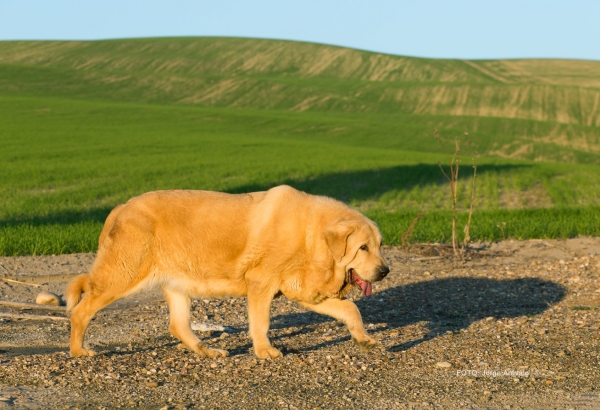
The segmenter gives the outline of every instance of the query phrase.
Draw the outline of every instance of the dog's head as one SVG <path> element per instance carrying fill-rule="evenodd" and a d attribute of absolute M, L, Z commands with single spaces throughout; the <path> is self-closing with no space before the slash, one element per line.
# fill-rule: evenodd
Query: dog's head
<path fill-rule="evenodd" d="M 358 285 L 366 296 L 371 295 L 371 283 L 382 280 L 390 271 L 381 253 L 382 237 L 375 223 L 362 215 L 349 218 L 342 218 L 329 225 L 323 234 L 337 265 L 344 268 L 347 283 Z"/>

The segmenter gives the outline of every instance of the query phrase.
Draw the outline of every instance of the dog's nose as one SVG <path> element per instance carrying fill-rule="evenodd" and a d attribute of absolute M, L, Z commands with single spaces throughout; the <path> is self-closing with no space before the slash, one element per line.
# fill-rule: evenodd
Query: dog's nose
<path fill-rule="evenodd" d="M 386 265 L 382 265 L 378 267 L 378 273 L 381 278 L 383 278 L 387 276 L 387 275 L 390 271 L 389 267 L 385 266 Z"/>

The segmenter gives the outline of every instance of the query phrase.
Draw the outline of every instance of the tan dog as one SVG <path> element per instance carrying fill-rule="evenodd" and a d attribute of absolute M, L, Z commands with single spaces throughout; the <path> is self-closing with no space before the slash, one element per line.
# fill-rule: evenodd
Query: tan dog
<path fill-rule="evenodd" d="M 375 224 L 358 212 L 333 199 L 306 194 L 287 186 L 279 186 L 268 191 L 237 195 L 205 191 L 157 191 L 144 194 L 116 207 L 108 217 L 100 236 L 98 255 L 89 274 L 78 275 L 69 285 L 66 292 L 67 308 L 72 309 L 70 350 L 71 356 L 92 356 L 93 352 L 83 347 L 84 334 L 91 319 L 100 309 L 121 298 L 151 286 L 162 287 L 170 312 L 170 332 L 188 348 L 201 355 L 213 357 L 227 355 L 227 351 L 207 348 L 190 329 L 191 298 L 248 296 L 249 330 L 256 355 L 261 359 L 281 356 L 281 352 L 270 344 L 268 337 L 270 305 L 274 297 L 281 294 L 311 310 L 334 317 L 347 325 L 353 339 L 361 348 L 370 349 L 377 343 L 365 331 L 359 311 L 354 303 L 342 297 L 353 284 L 361 287 L 365 295 L 371 294 L 371 282 L 383 279 L 390 272 L 380 253 L 381 236 Z"/>

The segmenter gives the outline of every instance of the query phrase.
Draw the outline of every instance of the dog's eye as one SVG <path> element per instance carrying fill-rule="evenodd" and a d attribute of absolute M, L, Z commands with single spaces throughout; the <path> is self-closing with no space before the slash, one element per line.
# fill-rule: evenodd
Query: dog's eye
<path fill-rule="evenodd" d="M 359 248 L 364 251 L 368 251 L 368 246 L 366 245 L 364 245 Z"/>

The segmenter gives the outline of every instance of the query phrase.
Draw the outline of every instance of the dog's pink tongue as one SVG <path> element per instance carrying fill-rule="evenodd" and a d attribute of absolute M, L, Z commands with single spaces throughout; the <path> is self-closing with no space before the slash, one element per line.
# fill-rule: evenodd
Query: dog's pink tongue
<path fill-rule="evenodd" d="M 370 282 L 362 281 L 360 282 L 360 286 L 364 295 L 366 296 L 370 296 L 372 292 L 372 286 Z"/>
<path fill-rule="evenodd" d="M 372 292 L 372 287 L 371 283 L 363 280 L 359 277 L 353 269 L 350 270 L 351 276 L 350 281 L 360 286 L 364 296 L 370 296 Z"/>

